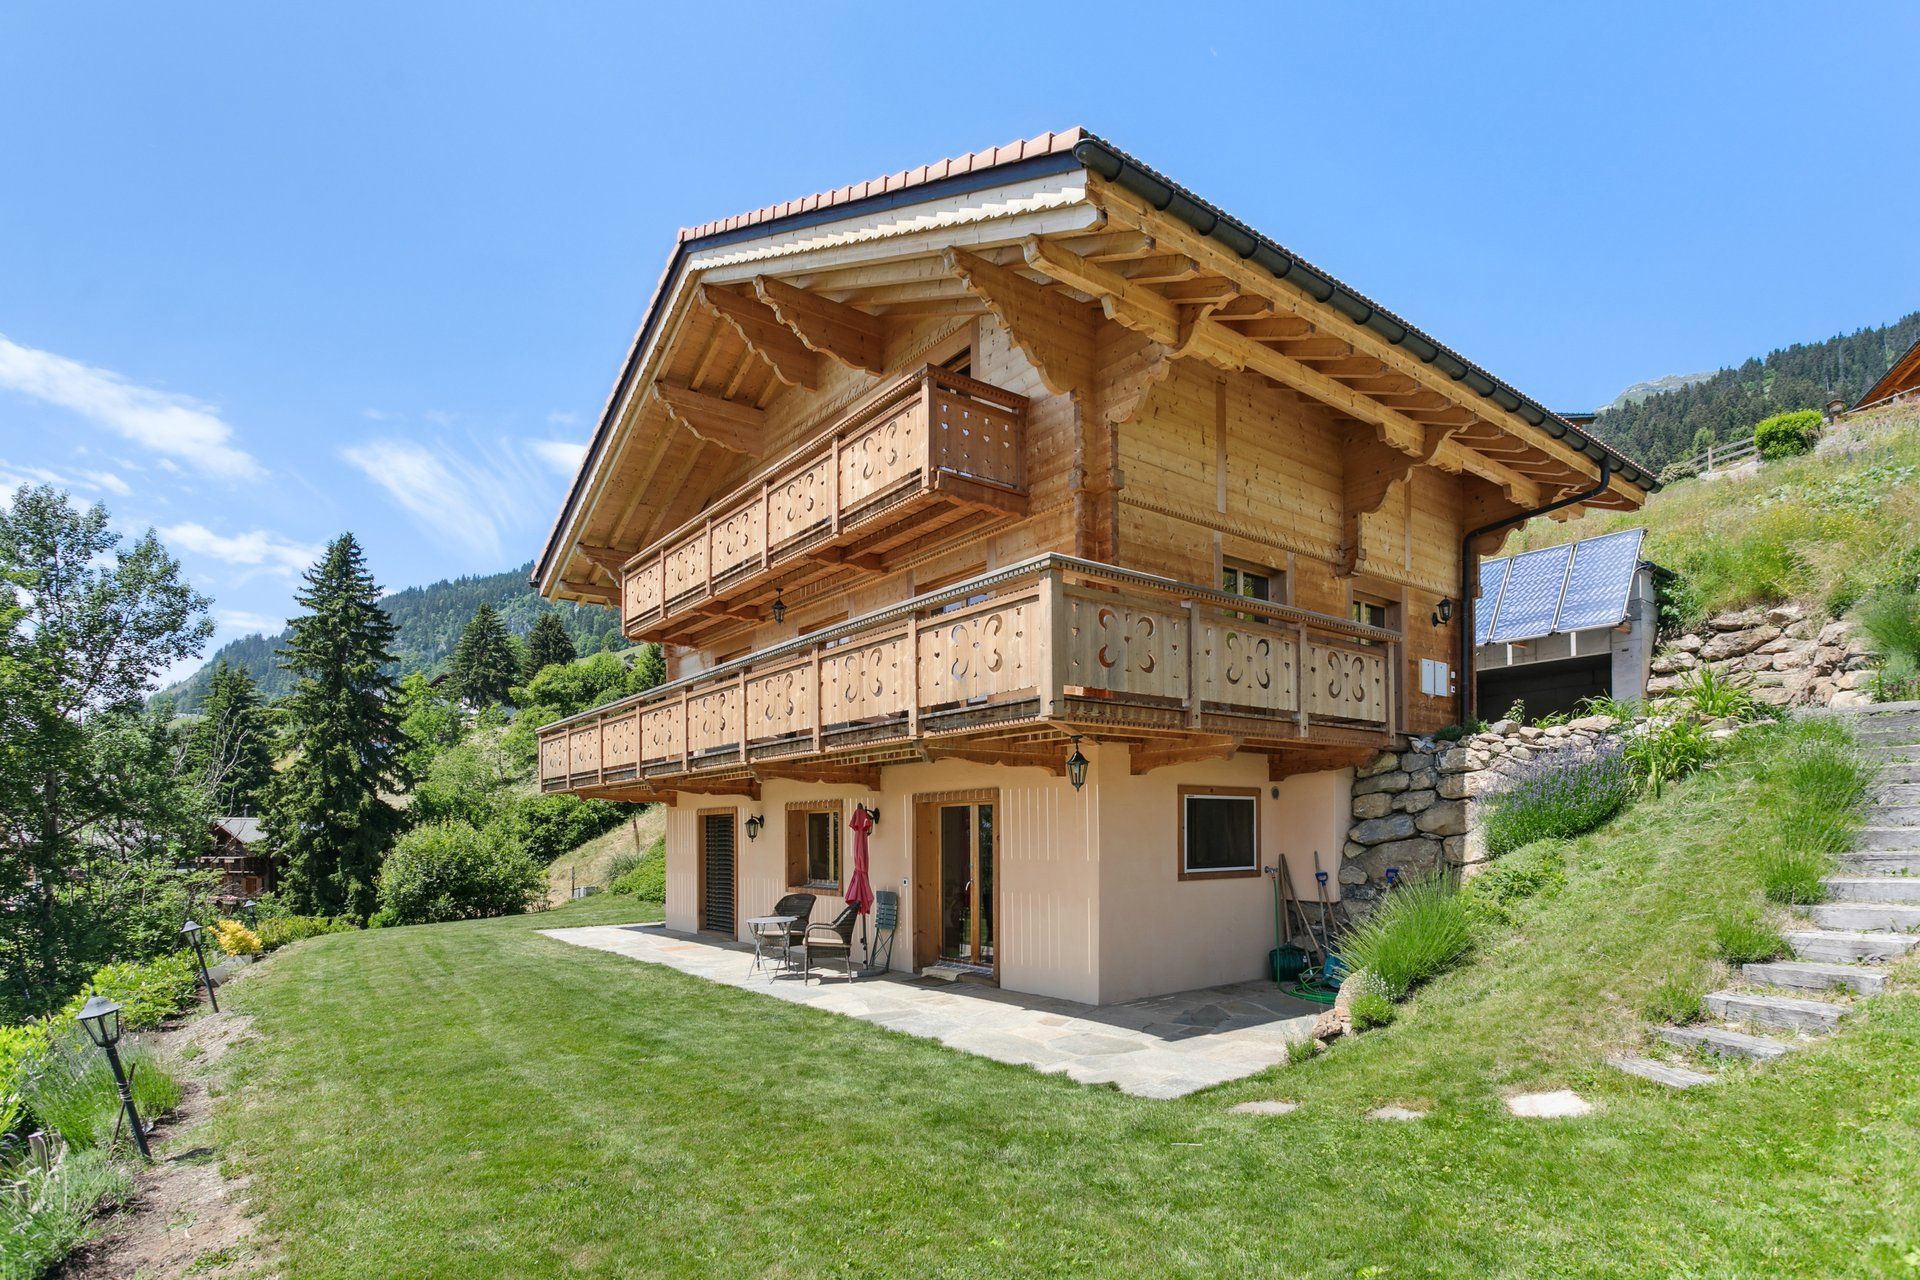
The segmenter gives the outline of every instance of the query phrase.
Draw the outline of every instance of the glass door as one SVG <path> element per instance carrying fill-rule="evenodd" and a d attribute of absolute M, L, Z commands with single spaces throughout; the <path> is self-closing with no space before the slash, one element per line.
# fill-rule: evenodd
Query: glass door
<path fill-rule="evenodd" d="M 937 959 L 991 970 L 995 963 L 994 878 L 994 806 L 990 803 L 940 805 L 936 827 L 938 916 L 937 933 Z"/>

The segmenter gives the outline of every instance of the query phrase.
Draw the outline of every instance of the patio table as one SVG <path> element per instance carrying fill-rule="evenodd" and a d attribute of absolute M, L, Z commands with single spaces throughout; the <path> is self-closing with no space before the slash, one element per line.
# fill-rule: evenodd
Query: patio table
<path fill-rule="evenodd" d="M 792 968 L 791 926 L 800 918 L 792 915 L 768 915 L 749 918 L 745 921 L 754 940 L 754 957 L 749 967 L 748 977 L 756 972 L 769 971 L 766 964 L 765 943 L 776 938 L 780 943 L 782 969 Z"/>

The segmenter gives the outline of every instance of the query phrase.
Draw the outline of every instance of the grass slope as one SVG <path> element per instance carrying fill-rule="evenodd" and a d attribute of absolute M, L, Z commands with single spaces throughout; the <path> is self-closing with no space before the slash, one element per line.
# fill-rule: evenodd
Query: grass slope
<path fill-rule="evenodd" d="M 556 906 L 569 901 L 569 890 L 572 885 L 593 885 L 604 889 L 609 881 L 609 867 L 615 857 L 625 853 L 644 852 L 665 835 L 665 807 L 653 805 L 619 825 L 554 860 L 549 869 L 549 902 Z"/>
<path fill-rule="evenodd" d="M 221 1120 L 273 1233 L 300 1277 L 1064 1275 L 1454 1277 L 1859 1277 L 1907 1274 L 1920 1266 L 1920 1004 L 1909 970 L 1832 1039 L 1708 1089 L 1676 1095 L 1604 1068 L 1604 1054 L 1634 1037 L 1641 1005 L 1674 965 L 1704 959 L 1718 913 L 1753 898 L 1757 782 L 1738 761 L 1696 777 L 1568 847 L 1567 887 L 1526 905 L 1516 931 L 1473 963 L 1423 989 L 1394 1024 L 1309 1061 L 1173 1103 L 1141 1100 L 954 1053 L 928 1042 L 539 937 L 537 928 L 636 916 L 632 902 L 603 896 L 543 916 L 328 937 L 295 947 L 234 992 L 262 1038 L 242 1054 Z M 1546 1123 L 1507 1116 L 1507 1091 L 1576 1086 L 1599 1107 L 1586 1119 Z M 1231 1102 L 1278 1096 L 1302 1105 L 1279 1119 L 1228 1115 Z M 1365 1120 L 1362 1113 L 1387 1101 L 1431 1106 L 1430 1118 L 1409 1124 Z"/>
<path fill-rule="evenodd" d="M 1920 409 L 1905 406 L 1851 418 L 1821 453 L 1766 464 L 1749 477 L 1682 481 L 1653 496 L 1642 511 L 1567 521 L 1533 520 L 1511 539 L 1502 553 L 1518 552 L 1643 525 L 1649 530 L 1645 557 L 1682 575 L 1682 610 L 1695 617 L 1752 604 L 1795 599 L 1838 615 L 1878 586 L 1896 583 L 1910 587 L 1920 568 Z"/>

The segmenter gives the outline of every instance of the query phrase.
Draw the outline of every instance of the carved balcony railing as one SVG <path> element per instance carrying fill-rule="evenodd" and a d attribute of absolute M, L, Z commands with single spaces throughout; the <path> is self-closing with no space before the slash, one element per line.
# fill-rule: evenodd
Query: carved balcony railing
<path fill-rule="evenodd" d="M 679 639 L 718 616 L 752 615 L 774 590 L 830 574 L 849 562 L 882 568 L 889 553 L 936 530 L 958 535 L 963 524 L 1025 514 L 1025 397 L 930 365 L 900 382 L 746 486 L 714 503 L 711 514 L 670 534 L 628 561 L 621 576 L 624 632 L 632 639 Z"/>
<path fill-rule="evenodd" d="M 548 727 L 540 735 L 541 788 L 639 794 L 700 777 L 752 777 L 756 767 L 910 759 L 923 743 L 1006 733 L 1024 724 L 1122 737 L 1226 734 L 1254 749 L 1377 743 L 1396 730 L 1401 641 L 1397 633 L 1066 556 L 1045 555 L 782 644 Z"/>

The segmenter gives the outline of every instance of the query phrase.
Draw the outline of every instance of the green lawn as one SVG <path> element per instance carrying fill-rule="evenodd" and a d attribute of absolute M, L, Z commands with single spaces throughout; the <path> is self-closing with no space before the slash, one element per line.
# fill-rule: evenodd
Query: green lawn
<path fill-rule="evenodd" d="M 1147 1101 L 957 1054 L 928 1042 L 538 937 L 538 927 L 625 919 L 634 906 L 600 897 L 540 917 L 324 937 L 284 953 L 231 993 L 264 1038 L 239 1056 L 220 1122 L 226 1157 L 252 1175 L 263 1218 L 297 1276 L 1414 1276 L 1877 1277 L 1920 1274 L 1920 997 L 1912 986 L 1867 1005 L 1840 1035 L 1776 1064 L 1682 1096 L 1612 1073 L 1602 1054 L 1632 1035 L 1644 997 L 1680 957 L 1705 956 L 1713 915 L 1753 891 L 1744 856 L 1761 821 L 1749 772 L 1737 764 L 1698 777 L 1570 846 L 1568 887 L 1530 906 L 1518 932 L 1404 1006 L 1400 1021 L 1305 1063 L 1174 1102 Z M 1562 1122 L 1510 1119 L 1503 1092 L 1571 1085 L 1599 1105 L 1593 1117 Z M 1229 1116 L 1229 1103 L 1266 1096 L 1302 1103 L 1290 1117 Z M 1389 1100 L 1432 1106 L 1423 1122 L 1366 1121 L 1361 1113 Z"/>

